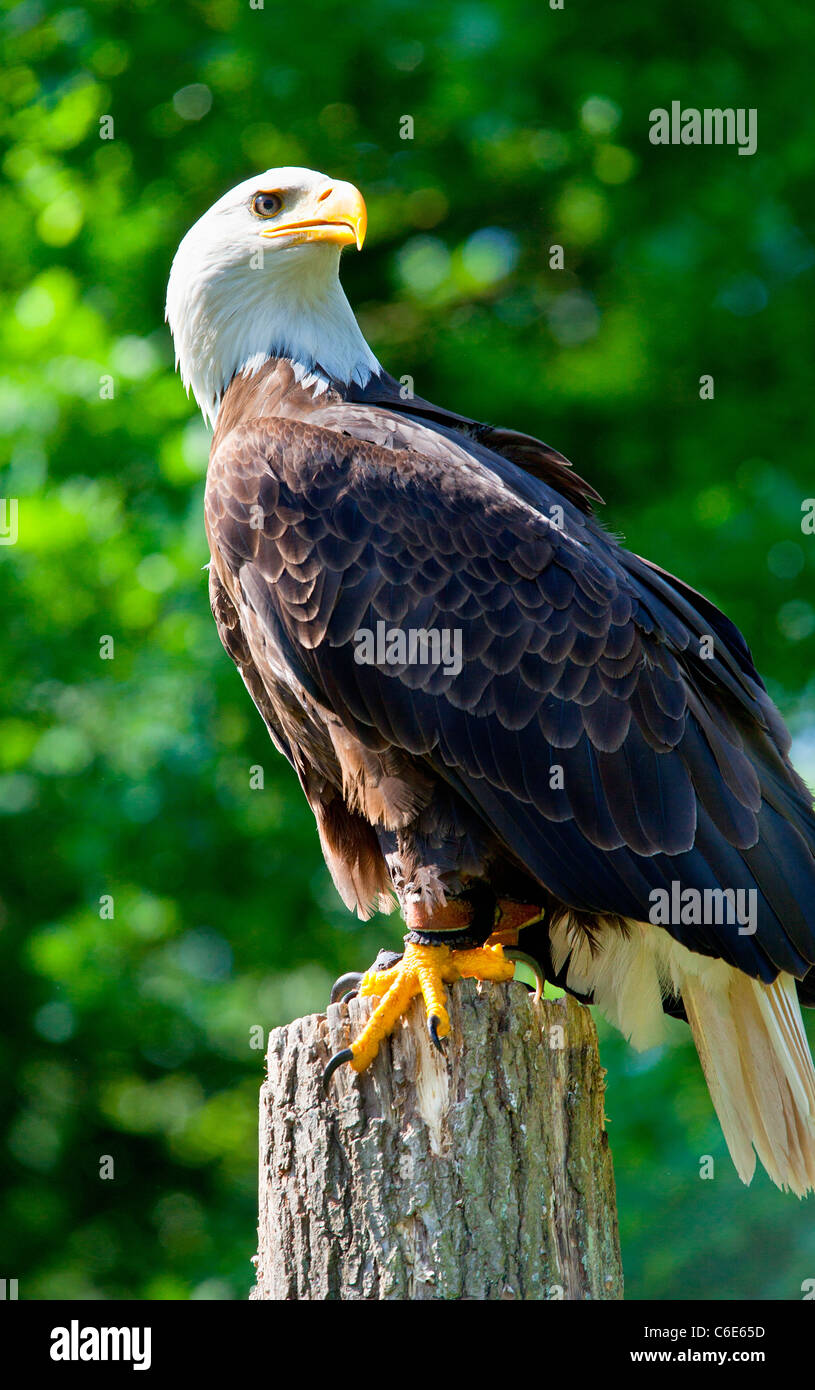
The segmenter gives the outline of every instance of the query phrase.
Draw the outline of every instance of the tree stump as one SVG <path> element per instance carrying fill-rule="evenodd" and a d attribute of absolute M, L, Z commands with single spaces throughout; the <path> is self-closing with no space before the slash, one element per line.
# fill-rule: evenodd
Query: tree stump
<path fill-rule="evenodd" d="M 324 1095 L 319 1078 L 330 1054 L 350 1044 L 374 1005 L 358 998 L 271 1032 L 260 1109 L 259 1251 L 253 1300 L 528 1299 L 620 1299 L 622 1280 L 612 1162 L 604 1127 L 603 1076 L 591 1014 L 571 999 L 535 1002 L 523 984 L 483 984 L 464 979 L 449 990 L 452 1031 L 444 1059 L 432 1048 L 419 1000 L 365 1074 L 341 1067 Z"/>

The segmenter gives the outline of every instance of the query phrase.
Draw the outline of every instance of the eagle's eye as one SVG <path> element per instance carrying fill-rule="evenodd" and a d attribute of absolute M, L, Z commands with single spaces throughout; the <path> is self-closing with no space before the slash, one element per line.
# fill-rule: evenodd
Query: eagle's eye
<path fill-rule="evenodd" d="M 277 193 L 269 192 L 257 193 L 253 200 L 252 208 L 256 215 L 263 218 L 269 218 L 275 216 L 280 210 L 282 206 L 282 199 Z"/>

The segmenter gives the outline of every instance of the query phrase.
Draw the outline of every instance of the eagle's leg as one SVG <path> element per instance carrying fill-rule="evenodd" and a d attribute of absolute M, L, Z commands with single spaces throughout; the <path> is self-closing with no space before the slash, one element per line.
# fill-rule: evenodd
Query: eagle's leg
<path fill-rule="evenodd" d="M 347 1061 L 355 1072 L 361 1072 L 373 1061 L 381 1043 L 394 1029 L 417 995 L 422 994 L 428 1021 L 428 1030 L 435 1046 L 441 1051 L 441 1040 L 451 1032 L 445 986 L 462 977 L 505 982 L 512 979 L 515 967 L 511 955 L 505 955 L 504 944 L 516 940 L 520 922 L 500 922 L 500 908 L 496 915 L 496 930 L 483 946 L 474 946 L 461 939 L 469 922 L 449 920 L 467 911 L 467 905 L 460 900 L 452 900 L 431 915 L 414 904 L 408 915 L 408 925 L 414 929 L 407 938 L 404 955 L 390 968 L 373 967 L 360 980 L 357 993 L 381 999 L 353 1046 L 335 1054 L 324 1072 L 324 1084 L 328 1082 L 339 1065 Z M 460 950 L 439 941 L 445 934 L 463 941 Z M 526 921 L 538 917 L 539 909 L 525 908 Z"/>

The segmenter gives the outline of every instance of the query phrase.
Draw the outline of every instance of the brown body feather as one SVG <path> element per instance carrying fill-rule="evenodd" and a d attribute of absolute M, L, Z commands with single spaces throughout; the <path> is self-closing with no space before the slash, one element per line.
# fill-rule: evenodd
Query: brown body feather
<path fill-rule="evenodd" d="M 815 952 L 815 823 L 809 794 L 788 761 L 789 739 L 737 630 L 709 602 L 653 565 L 621 549 L 590 514 L 596 494 L 555 450 L 528 436 L 467 420 L 420 400 L 404 401 L 391 378 L 374 376 L 366 389 L 299 382 L 290 362 L 271 359 L 257 374 L 233 379 L 220 406 L 205 496 L 213 610 L 219 631 L 277 745 L 293 764 L 316 818 L 325 858 L 344 901 L 365 916 L 394 891 L 402 905 L 469 893 L 480 906 L 472 929 L 486 937 L 497 895 L 542 904 L 545 918 L 523 935 L 551 978 L 617 1013 L 627 999 L 629 1037 L 646 1036 L 650 1006 L 689 1015 L 737 1165 L 746 1174 L 745 1133 L 776 1180 L 802 1190 L 815 1173 L 810 1143 L 815 1077 L 791 1003 L 794 977 L 808 1003 Z M 653 894 L 675 883 L 698 892 L 725 885 L 756 895 L 756 929 L 741 933 L 733 922 L 647 924 Z M 389 628 L 460 631 L 464 644 L 460 670 L 440 660 L 370 665 L 355 660 L 355 636 L 381 623 Z M 787 1138 L 781 1141 L 760 1130 L 773 1077 Z M 744 1044 L 725 1055 L 722 1031 L 727 1010 L 744 1020 Z M 705 957 L 717 968 L 710 1004 L 693 962 Z M 761 1075 L 749 1069 L 763 1038 L 771 1058 Z M 730 1079 L 714 1080 L 719 1057 Z"/>

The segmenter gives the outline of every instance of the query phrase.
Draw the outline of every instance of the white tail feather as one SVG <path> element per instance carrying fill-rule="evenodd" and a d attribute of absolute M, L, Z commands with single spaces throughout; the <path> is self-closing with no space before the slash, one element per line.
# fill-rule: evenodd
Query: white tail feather
<path fill-rule="evenodd" d="M 768 987 L 716 959 L 692 953 L 654 925 L 629 920 L 626 934 L 608 926 L 594 947 L 567 917 L 552 926 L 552 958 L 557 970 L 569 959 L 567 983 L 581 993 L 592 994 L 597 1005 L 638 1049 L 650 1047 L 665 1037 L 661 998 L 665 991 L 682 998 L 708 1086 L 733 1162 L 744 1183 L 751 1182 L 757 1155 L 774 1183 L 801 1196 L 815 1187 L 815 1072 L 801 1016 L 794 979 L 783 973 Z"/>
<path fill-rule="evenodd" d="M 748 1184 L 753 1176 L 756 1153 L 772 1180 L 780 1187 L 802 1196 L 815 1187 L 815 1075 L 792 977 L 783 974 L 768 987 L 736 971 L 730 971 L 727 990 L 709 991 L 701 979 L 686 976 L 682 982 L 682 996 L 711 1096 L 732 1158 L 742 1180 Z"/>

